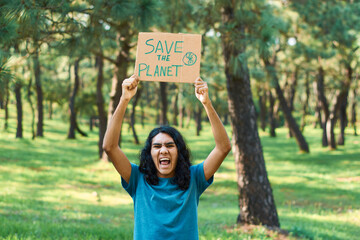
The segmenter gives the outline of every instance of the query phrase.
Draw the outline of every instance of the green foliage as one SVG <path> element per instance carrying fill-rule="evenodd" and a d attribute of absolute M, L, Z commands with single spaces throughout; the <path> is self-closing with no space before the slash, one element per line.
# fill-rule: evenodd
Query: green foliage
<path fill-rule="evenodd" d="M 289 30 L 290 26 L 288 22 L 280 16 L 274 15 L 276 9 L 272 6 L 266 5 L 266 7 L 262 8 L 260 13 L 261 18 L 260 18 L 258 23 L 254 24 L 258 29 L 255 29 L 254 34 L 260 34 L 258 35 L 254 35 L 254 39 L 258 39 L 259 43 L 259 53 L 260 57 L 264 59 L 268 59 L 273 56 L 274 48 L 278 46 L 280 41 L 280 34 L 286 35 Z"/>
<path fill-rule="evenodd" d="M 0 7 L 0 44 L 4 44 L 4 45 L 12 41 L 18 37 L 17 31 L 18 25 L 12 16 L 11 13 L 5 14 L 5 10 L 7 10 L 3 7 Z"/>
<path fill-rule="evenodd" d="M 256 67 L 251 70 L 251 77 L 255 79 L 260 82 L 264 82 L 266 79 L 266 75 L 263 69 L 262 68 L 258 68 Z"/>
<path fill-rule="evenodd" d="M 155 24 L 159 24 L 164 21 L 161 21 L 160 19 L 162 10 L 164 8 L 164 4 L 160 1 L 148 0 L 138 0 L 136 1 L 131 1 L 136 3 L 134 10 L 134 18 L 135 26 L 140 29 L 138 30 L 141 31 L 147 31 L 150 27 Z"/>
<path fill-rule="evenodd" d="M 2 52 L 0 50 L 0 86 L 1 92 L 5 91 L 5 85 L 7 85 L 13 78 L 13 76 L 10 70 L 7 66 L 8 56 Z"/>

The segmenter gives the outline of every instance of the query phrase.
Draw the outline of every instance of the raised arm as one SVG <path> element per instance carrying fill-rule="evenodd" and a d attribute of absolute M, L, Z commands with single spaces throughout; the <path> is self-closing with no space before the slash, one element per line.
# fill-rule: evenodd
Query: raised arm
<path fill-rule="evenodd" d="M 119 140 L 121 128 L 126 109 L 128 104 L 131 99 L 136 93 L 139 80 L 137 76 L 133 75 L 129 79 L 125 79 L 122 84 L 122 95 L 120 99 L 119 103 L 111 119 L 103 140 L 103 148 L 111 160 L 114 166 L 118 172 L 128 184 L 130 179 L 131 173 L 131 166 L 130 162 L 119 146 Z"/>
<path fill-rule="evenodd" d="M 231 146 L 229 138 L 223 125 L 218 115 L 213 107 L 210 99 L 208 93 L 208 88 L 207 83 L 202 80 L 201 78 L 197 78 L 195 82 L 195 95 L 203 105 L 205 109 L 210 122 L 215 142 L 215 146 L 214 148 L 206 159 L 204 163 L 204 172 L 206 180 L 210 179 L 218 169 L 225 158 L 231 150 Z"/>

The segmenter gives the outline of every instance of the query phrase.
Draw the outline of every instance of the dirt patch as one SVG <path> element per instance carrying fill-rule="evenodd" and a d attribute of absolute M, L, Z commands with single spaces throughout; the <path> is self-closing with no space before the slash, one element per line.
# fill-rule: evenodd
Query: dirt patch
<path fill-rule="evenodd" d="M 288 232 L 279 228 L 267 228 L 263 226 L 246 224 L 242 224 L 244 225 L 238 225 L 234 227 L 230 228 L 230 227 L 225 230 L 230 233 L 236 232 L 248 234 L 253 234 L 253 232 L 260 231 L 263 229 L 266 231 L 266 236 L 276 240 L 284 240 L 297 239 L 293 236 L 290 237 Z"/>
<path fill-rule="evenodd" d="M 86 169 L 86 171 L 91 172 L 111 172 L 115 170 L 111 169 L 103 168 L 105 169 Z"/>
<path fill-rule="evenodd" d="M 339 182 L 360 182 L 360 176 L 355 176 L 357 177 L 351 177 L 341 178 L 337 178 L 335 179 Z"/>
<path fill-rule="evenodd" d="M 39 172 L 46 171 L 50 169 L 49 167 L 30 167 L 28 168 L 34 171 Z"/>

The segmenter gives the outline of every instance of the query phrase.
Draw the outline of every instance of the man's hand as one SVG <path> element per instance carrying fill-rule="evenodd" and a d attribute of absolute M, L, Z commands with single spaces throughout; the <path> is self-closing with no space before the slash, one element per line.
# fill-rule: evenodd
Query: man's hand
<path fill-rule="evenodd" d="M 124 80 L 122 84 L 122 94 L 121 98 L 122 98 L 129 101 L 135 95 L 137 91 L 137 87 L 139 82 L 139 80 L 138 76 L 134 75 L 133 75 L 129 78 Z"/>
<path fill-rule="evenodd" d="M 194 83 L 195 89 L 195 94 L 196 96 L 202 104 L 206 104 L 210 102 L 209 96 L 208 93 L 208 87 L 206 82 L 204 81 L 199 77 L 195 80 L 195 85 Z"/>

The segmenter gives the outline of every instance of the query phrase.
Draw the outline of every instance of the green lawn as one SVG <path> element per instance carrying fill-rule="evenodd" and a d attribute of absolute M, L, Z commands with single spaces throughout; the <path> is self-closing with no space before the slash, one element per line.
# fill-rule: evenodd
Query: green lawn
<path fill-rule="evenodd" d="M 25 139 L 15 139 L 15 119 L 11 118 L 9 131 L 0 130 L 0 239 L 132 239 L 133 219 L 133 211 L 132 200 L 121 187 L 119 176 L 111 164 L 98 161 L 97 154 L 97 132 L 89 132 L 88 139 L 78 136 L 78 140 L 66 140 L 68 125 L 59 120 L 45 120 L 45 138 L 30 139 L 29 126 L 25 125 Z M 282 228 L 290 232 L 288 238 L 323 239 L 357 239 L 360 233 L 360 137 L 353 137 L 351 131 L 347 132 L 345 146 L 333 152 L 322 148 L 320 144 L 321 130 L 308 127 L 305 131 L 305 135 L 310 145 L 311 154 L 300 154 L 294 140 L 286 137 L 287 129 L 277 129 L 277 138 L 271 138 L 265 133 L 260 133 L 269 176 L 273 191 Z M 264 227 L 240 228 L 234 224 L 238 213 L 236 174 L 233 158 L 230 154 L 216 175 L 214 183 L 202 196 L 199 207 L 199 230 L 201 239 L 280 239 L 277 233 L 269 234 Z M 206 157 L 213 145 L 209 126 L 205 124 L 201 136 L 196 138 L 194 129 L 181 129 L 192 151 L 194 163 L 198 163 Z M 123 130 L 124 138 L 122 148 L 136 164 L 141 146 L 134 145 L 126 123 Z M 136 126 L 143 144 L 147 134 L 153 126 Z M 3 116 L 1 111 L 0 118 L 0 127 L 3 128 Z"/>

